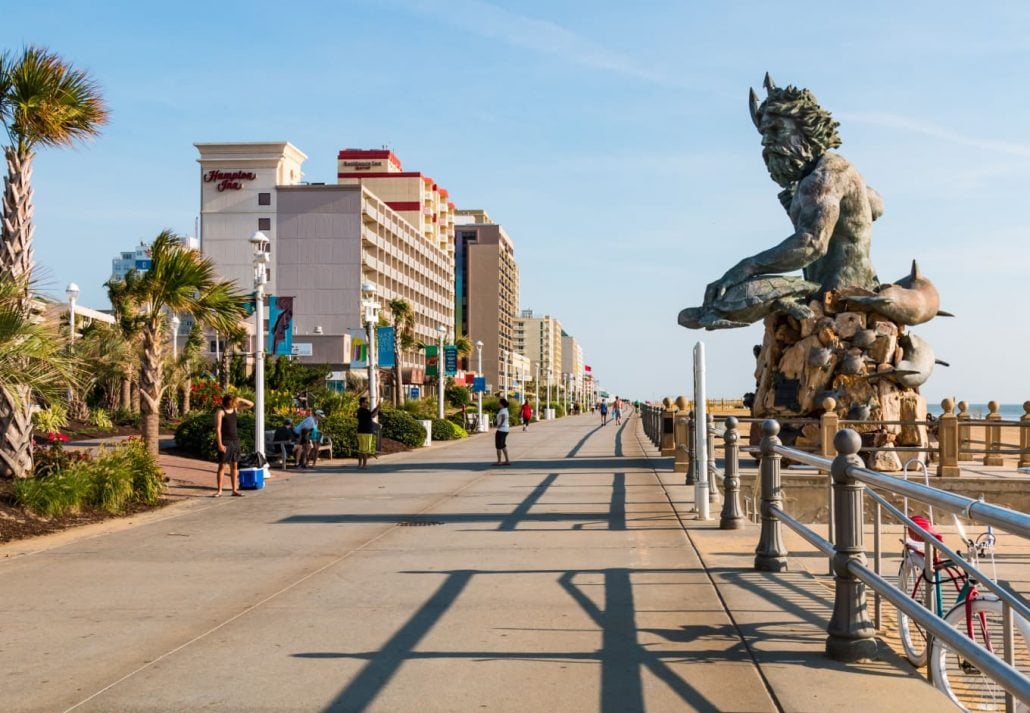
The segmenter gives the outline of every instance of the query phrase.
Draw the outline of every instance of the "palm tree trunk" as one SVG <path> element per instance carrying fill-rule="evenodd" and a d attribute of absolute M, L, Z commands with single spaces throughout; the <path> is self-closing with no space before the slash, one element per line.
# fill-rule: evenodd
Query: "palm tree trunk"
<path fill-rule="evenodd" d="M 143 356 L 140 377 L 140 387 L 142 418 L 142 437 L 146 448 L 154 457 L 158 456 L 160 409 L 163 389 L 161 368 L 162 364 L 162 349 L 160 321 L 147 325 L 143 331 Z"/>
<path fill-rule="evenodd" d="M 132 389 L 131 376 L 127 375 L 123 375 L 121 380 L 120 389 L 120 406 L 121 410 L 128 412 L 132 410 Z"/>
<path fill-rule="evenodd" d="M 0 389 L 0 431 L 3 435 L 2 444 L 0 448 L 0 476 L 25 478 L 31 476 L 33 468 L 32 451 L 32 428 L 30 407 L 31 399 L 27 389 L 22 389 L 17 397 Z"/>
<path fill-rule="evenodd" d="M 17 279 L 30 273 L 32 262 L 32 241 L 34 229 L 32 222 L 32 195 L 31 180 L 33 152 L 10 146 L 5 148 L 5 154 L 7 175 L 4 180 L 2 239 L 0 243 L 0 273 Z"/>
<path fill-rule="evenodd" d="M 188 378 L 185 383 L 183 393 L 182 415 L 185 416 L 189 414 L 191 409 L 191 401 L 192 379 Z"/>
<path fill-rule="evenodd" d="M 131 390 L 131 395 L 130 399 L 131 403 L 131 408 L 133 413 L 141 413 L 141 400 L 139 380 L 138 377 L 132 381 L 130 386 Z"/>
<path fill-rule="evenodd" d="M 31 179 L 33 152 L 11 146 L 5 148 L 6 172 L 2 205 L 2 226 L 0 232 L 0 275 L 17 279 L 30 274 L 32 259 L 32 198 Z M 33 471 L 32 452 L 31 394 L 26 390 L 16 394 L 0 391 L 0 476 L 29 477 Z M 24 309 L 28 312 L 29 302 L 26 294 Z"/>

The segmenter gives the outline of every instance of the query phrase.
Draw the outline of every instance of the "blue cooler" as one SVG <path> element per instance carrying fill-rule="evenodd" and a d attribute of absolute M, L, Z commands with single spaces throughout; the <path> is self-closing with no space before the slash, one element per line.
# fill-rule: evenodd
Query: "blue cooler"
<path fill-rule="evenodd" d="M 239 487 L 242 489 L 254 490 L 263 489 L 267 466 L 259 468 L 239 468 Z"/>

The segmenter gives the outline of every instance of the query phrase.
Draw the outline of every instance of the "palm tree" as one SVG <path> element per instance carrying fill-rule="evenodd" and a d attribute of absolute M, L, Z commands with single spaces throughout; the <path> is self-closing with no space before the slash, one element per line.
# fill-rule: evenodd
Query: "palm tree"
<path fill-rule="evenodd" d="M 217 334 L 215 339 L 221 339 L 222 345 L 219 368 L 219 382 L 223 391 L 228 389 L 230 385 L 230 376 L 231 366 L 230 362 L 231 352 L 242 348 L 248 343 L 249 335 L 243 325 L 237 323 L 225 333 Z"/>
<path fill-rule="evenodd" d="M 75 355 L 80 361 L 90 365 L 89 375 L 84 375 L 83 389 L 87 392 L 94 386 L 98 386 L 102 391 L 105 405 L 112 410 L 119 407 L 119 400 L 123 391 L 123 380 L 137 368 L 138 357 L 131 344 L 123 335 L 118 325 L 101 322 L 95 322 L 81 330 L 82 337 L 75 342 Z M 124 388 L 125 398 L 128 398 L 127 388 Z"/>
<path fill-rule="evenodd" d="M 394 330 L 394 350 L 395 354 L 394 379 L 395 384 L 393 401 L 395 406 L 401 406 L 404 401 L 402 367 L 401 363 L 403 354 L 413 349 L 416 344 L 414 333 L 415 320 L 414 312 L 410 304 L 402 298 L 397 298 L 389 301 L 388 306 L 392 317 Z"/>
<path fill-rule="evenodd" d="M 0 392 L 11 405 L 13 412 L 30 414 L 27 424 L 23 427 L 20 421 L 11 421 L 15 428 L 6 433 L 12 445 L 24 443 L 24 447 L 0 450 L 0 466 L 5 474 L 17 477 L 29 477 L 32 472 L 31 431 L 31 408 L 34 400 L 53 402 L 63 400 L 68 389 L 78 387 L 78 363 L 66 349 L 67 341 L 60 333 L 57 321 L 24 311 L 24 297 L 28 292 L 26 279 L 0 275 Z"/>
<path fill-rule="evenodd" d="M 123 281 L 111 280 L 105 283 L 116 320 L 117 332 L 121 337 L 124 348 L 124 358 L 120 360 L 121 373 L 120 404 L 119 408 L 125 411 L 136 411 L 133 398 L 134 388 L 138 393 L 139 371 L 139 358 L 142 342 L 141 322 L 137 318 L 136 309 L 131 297 L 136 282 L 140 276 L 139 272 L 131 271 Z"/>
<path fill-rule="evenodd" d="M 160 404 L 165 388 L 163 368 L 166 337 L 168 333 L 168 314 L 189 313 L 196 323 L 223 332 L 230 331 L 244 315 L 244 296 L 231 281 L 218 281 L 213 263 L 196 252 L 183 247 L 178 236 L 166 229 L 156 237 L 151 246 L 151 266 L 147 272 L 137 276 L 130 272 L 126 281 L 126 296 L 133 307 L 142 335 L 142 358 L 140 382 L 143 440 L 149 452 L 157 456 Z"/>
<path fill-rule="evenodd" d="M 5 52 L 0 57 L 0 120 L 10 141 L 4 150 L 7 172 L 5 179 L 0 225 L 0 277 L 13 278 L 24 291 L 21 300 L 22 311 L 28 316 L 30 308 L 28 279 L 32 264 L 33 213 L 31 178 L 33 158 L 37 147 L 70 146 L 80 139 L 96 135 L 107 119 L 107 111 L 96 85 L 85 72 L 73 68 L 57 55 L 37 47 L 26 47 L 18 57 Z M 0 474 L 24 473 L 31 469 L 31 404 L 28 392 L 20 392 L 15 388 L 0 391 Z"/>

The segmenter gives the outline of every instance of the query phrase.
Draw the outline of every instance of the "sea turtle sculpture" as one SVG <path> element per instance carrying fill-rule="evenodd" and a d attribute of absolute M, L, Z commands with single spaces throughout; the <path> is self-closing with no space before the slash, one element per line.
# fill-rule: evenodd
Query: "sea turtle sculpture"
<path fill-rule="evenodd" d="M 776 312 L 787 313 L 799 319 L 806 319 L 814 314 L 802 301 L 820 289 L 820 283 L 807 281 L 797 276 L 771 275 L 761 275 L 746 280 L 730 287 L 716 300 L 701 307 L 683 309 L 678 315 L 678 323 L 685 328 L 711 330 L 744 327 Z"/>

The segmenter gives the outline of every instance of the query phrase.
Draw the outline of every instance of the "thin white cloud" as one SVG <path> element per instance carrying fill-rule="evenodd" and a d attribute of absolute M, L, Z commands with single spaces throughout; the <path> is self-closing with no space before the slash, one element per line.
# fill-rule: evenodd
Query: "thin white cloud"
<path fill-rule="evenodd" d="M 399 5 L 411 11 L 427 15 L 471 33 L 503 42 L 511 46 L 527 49 L 540 54 L 549 55 L 574 64 L 668 87 L 684 88 L 688 85 L 683 80 L 642 64 L 631 57 L 626 56 L 581 36 L 555 23 L 519 14 L 482 0 L 449 0 L 444 11 L 436 0 L 398 0 Z"/>
<path fill-rule="evenodd" d="M 848 113 L 842 112 L 837 115 L 841 120 L 909 131 L 966 146 L 1023 158 L 1030 157 L 1030 146 L 1022 144 L 966 136 L 942 127 L 900 115 L 885 113 Z"/>

